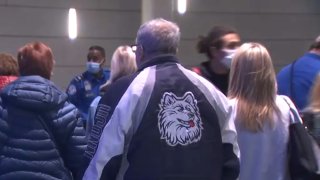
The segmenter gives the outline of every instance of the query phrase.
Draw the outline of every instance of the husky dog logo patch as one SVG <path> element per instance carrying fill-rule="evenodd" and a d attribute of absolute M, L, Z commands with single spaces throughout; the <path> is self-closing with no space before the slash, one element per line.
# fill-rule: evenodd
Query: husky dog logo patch
<path fill-rule="evenodd" d="M 163 95 L 159 105 L 160 109 L 158 116 L 158 127 L 160 132 L 161 138 L 165 140 L 167 144 L 171 146 L 182 145 L 188 145 L 192 143 L 198 142 L 201 138 L 202 131 L 203 129 L 199 111 L 197 104 L 197 101 L 192 93 L 193 92 L 187 92 L 181 97 L 177 97 L 174 93 L 170 92 L 165 92 Z"/>

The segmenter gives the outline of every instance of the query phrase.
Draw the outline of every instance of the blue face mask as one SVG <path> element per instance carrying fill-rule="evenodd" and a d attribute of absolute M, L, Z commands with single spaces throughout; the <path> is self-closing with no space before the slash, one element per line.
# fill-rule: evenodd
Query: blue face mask
<path fill-rule="evenodd" d="M 231 49 L 233 50 L 229 49 L 223 49 L 224 53 L 225 51 L 225 56 L 221 61 L 222 64 L 228 69 L 230 69 L 233 57 L 235 55 L 236 49 Z"/>
<path fill-rule="evenodd" d="M 100 70 L 100 64 L 95 62 L 87 62 L 86 67 L 87 67 L 87 71 L 94 74 L 98 73 Z"/>

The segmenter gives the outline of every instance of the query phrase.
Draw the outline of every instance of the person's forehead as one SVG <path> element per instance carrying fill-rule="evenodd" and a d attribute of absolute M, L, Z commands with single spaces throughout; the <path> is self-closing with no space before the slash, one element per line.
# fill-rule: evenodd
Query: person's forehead
<path fill-rule="evenodd" d="M 98 50 L 94 49 L 92 50 L 90 50 L 88 54 L 88 57 L 103 57 L 102 53 Z"/>
<path fill-rule="evenodd" d="M 231 34 L 227 34 L 222 37 L 223 42 L 227 43 L 230 42 L 240 42 L 240 38 L 238 34 L 232 33 Z"/>

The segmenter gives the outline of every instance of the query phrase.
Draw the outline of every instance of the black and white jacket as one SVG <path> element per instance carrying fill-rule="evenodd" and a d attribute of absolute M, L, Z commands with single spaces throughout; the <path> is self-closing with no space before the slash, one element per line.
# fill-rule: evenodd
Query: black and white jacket
<path fill-rule="evenodd" d="M 162 55 L 149 60 L 140 66 L 137 73 L 120 79 L 109 88 L 99 103 L 95 117 L 95 124 L 92 130 L 85 157 L 88 162 L 83 179 L 137 179 L 142 180 L 165 179 L 237 179 L 239 172 L 239 151 L 234 123 L 231 119 L 230 107 L 225 96 L 208 81 L 195 73 L 183 67 L 174 55 Z"/>

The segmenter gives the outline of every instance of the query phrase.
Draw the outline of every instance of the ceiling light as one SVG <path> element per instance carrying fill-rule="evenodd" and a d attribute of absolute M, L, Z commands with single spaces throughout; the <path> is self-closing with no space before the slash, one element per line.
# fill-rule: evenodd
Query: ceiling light
<path fill-rule="evenodd" d="M 186 12 L 187 6 L 187 0 L 177 0 L 177 10 L 179 14 L 184 14 Z"/>
<path fill-rule="evenodd" d="M 69 39 L 73 39 L 77 38 L 77 17 L 76 10 L 75 8 L 71 8 L 69 9 L 68 20 L 68 31 Z"/>

